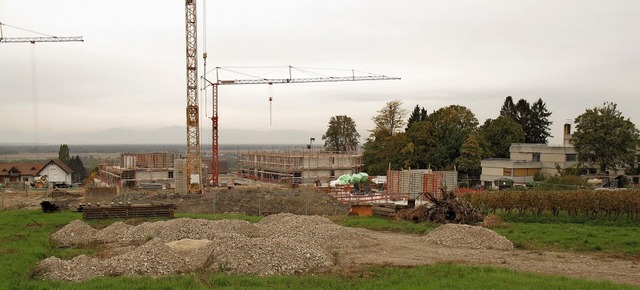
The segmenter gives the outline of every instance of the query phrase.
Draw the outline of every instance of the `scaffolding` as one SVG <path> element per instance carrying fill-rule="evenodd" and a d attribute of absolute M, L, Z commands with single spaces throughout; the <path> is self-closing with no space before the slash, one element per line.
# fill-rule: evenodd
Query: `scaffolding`
<path fill-rule="evenodd" d="M 326 184 L 343 174 L 350 174 L 359 172 L 363 168 L 362 157 L 362 153 L 358 151 L 350 152 L 335 152 L 327 151 L 323 148 L 313 148 L 309 149 L 302 147 L 295 147 L 282 150 L 258 151 L 254 151 L 238 152 L 239 163 L 241 167 L 239 174 L 240 176 L 258 181 L 274 183 L 295 184 L 306 184 L 315 183 Z"/>
<path fill-rule="evenodd" d="M 134 187 L 139 186 L 145 183 L 152 183 L 161 184 L 165 187 L 169 188 L 174 181 L 174 162 L 175 154 L 167 152 L 156 152 L 152 153 L 122 153 L 119 165 L 103 164 L 99 164 L 99 177 L 109 185 L 115 185 L 119 187 Z"/>

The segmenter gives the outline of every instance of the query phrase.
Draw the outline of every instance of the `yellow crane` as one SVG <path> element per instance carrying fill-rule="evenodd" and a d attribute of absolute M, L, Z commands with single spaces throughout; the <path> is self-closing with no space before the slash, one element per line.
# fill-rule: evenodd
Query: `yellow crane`
<path fill-rule="evenodd" d="M 200 150 L 198 92 L 198 75 L 197 40 L 196 5 L 196 0 L 185 0 L 186 40 L 186 72 L 187 86 L 186 95 L 187 99 L 186 116 L 187 139 L 186 158 L 186 167 L 187 191 L 190 193 L 197 193 L 201 192 L 200 178 L 201 164 Z M 192 173 L 196 171 L 199 178 L 197 183 L 191 183 L 191 177 Z"/>

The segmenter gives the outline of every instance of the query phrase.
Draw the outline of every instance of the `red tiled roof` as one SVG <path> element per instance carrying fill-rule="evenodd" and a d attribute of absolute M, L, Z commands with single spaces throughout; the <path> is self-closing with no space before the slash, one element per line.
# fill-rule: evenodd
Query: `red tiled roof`
<path fill-rule="evenodd" d="M 45 166 L 41 163 L 28 162 L 30 163 L 0 163 L 0 176 L 8 176 L 12 168 L 19 172 L 21 176 L 36 176 L 41 169 Z"/>

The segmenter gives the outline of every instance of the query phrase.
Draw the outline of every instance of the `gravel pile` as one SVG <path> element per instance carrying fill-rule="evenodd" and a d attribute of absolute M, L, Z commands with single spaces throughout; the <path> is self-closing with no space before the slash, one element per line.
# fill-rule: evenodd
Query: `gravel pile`
<path fill-rule="evenodd" d="M 265 217 L 255 225 L 261 229 L 262 236 L 278 239 L 296 239 L 316 243 L 325 248 L 337 248 L 356 247 L 371 243 L 373 242 L 365 236 L 361 234 L 355 229 L 343 227 L 335 224 L 325 217 L 315 216 L 300 216 L 292 214 L 278 214 Z"/>
<path fill-rule="evenodd" d="M 491 230 L 482 227 L 458 224 L 445 224 L 427 233 L 423 238 L 428 243 L 433 243 L 453 247 L 459 247 L 475 249 L 513 250 L 514 248 L 513 243 L 504 237 Z"/>
<path fill-rule="evenodd" d="M 64 227 L 58 231 L 51 235 L 51 239 L 55 242 L 60 246 L 70 246 L 85 245 L 91 243 L 94 239 L 94 237 L 98 231 L 85 223 L 79 220 L 74 220 Z"/>
<path fill-rule="evenodd" d="M 132 226 L 118 221 L 99 231 L 79 220 L 74 221 L 52 235 L 53 240 L 62 245 L 73 246 L 81 246 L 93 241 L 112 248 L 112 256 L 103 259 L 80 256 L 65 261 L 54 257 L 46 258 L 40 265 L 43 279 L 78 281 L 101 276 L 146 275 L 156 276 L 189 272 L 202 268 L 238 274 L 270 275 L 275 274 L 294 274 L 321 271 L 335 264 L 332 249 L 342 247 L 363 245 L 369 240 L 357 234 L 357 230 L 338 226 L 326 218 L 315 216 L 298 216 L 290 214 L 279 214 L 267 217 L 257 224 L 239 220 L 220 220 L 216 221 L 186 218 L 142 224 Z M 130 246 L 137 243 L 141 246 Z"/>
<path fill-rule="evenodd" d="M 208 220 L 184 218 L 165 221 L 141 223 L 135 227 L 118 221 L 99 231 L 79 220 L 73 221 L 51 236 L 58 245 L 71 246 L 80 246 L 92 243 L 106 249 L 95 258 L 82 255 L 69 260 L 50 257 L 41 262 L 39 269 L 43 279 L 77 281 L 103 276 L 162 275 L 186 273 L 201 269 L 216 272 L 263 275 L 312 273 L 325 271 L 337 263 L 335 255 L 340 250 L 365 249 L 380 245 L 373 232 L 361 229 L 348 228 L 336 225 L 326 218 L 317 216 L 299 216 L 291 214 L 277 214 L 266 217 L 256 224 L 238 220 Z M 513 250 L 513 245 L 507 239 L 488 229 L 468 225 L 446 224 L 419 238 L 426 242 L 455 247 L 486 249 Z M 402 245 L 389 244 L 393 247 Z"/>

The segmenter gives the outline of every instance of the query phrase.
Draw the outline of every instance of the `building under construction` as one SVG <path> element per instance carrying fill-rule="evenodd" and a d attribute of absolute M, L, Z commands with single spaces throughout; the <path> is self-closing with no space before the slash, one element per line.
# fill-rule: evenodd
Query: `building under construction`
<path fill-rule="evenodd" d="M 344 174 L 351 174 L 360 172 L 363 166 L 362 157 L 362 152 L 358 151 L 350 152 L 333 152 L 327 151 L 323 148 L 287 148 L 287 149 L 275 151 L 258 151 L 238 152 L 238 158 L 240 167 L 239 174 L 246 178 L 264 182 L 294 184 L 318 184 L 327 186 L 329 182 Z"/>
<path fill-rule="evenodd" d="M 102 181 L 110 185 L 114 185 L 120 187 L 130 187 L 128 188 L 138 187 L 154 189 L 167 188 L 175 188 L 174 165 L 175 154 L 167 152 L 156 152 L 154 153 L 122 153 L 119 165 L 103 164 L 99 164 L 99 176 Z"/>

